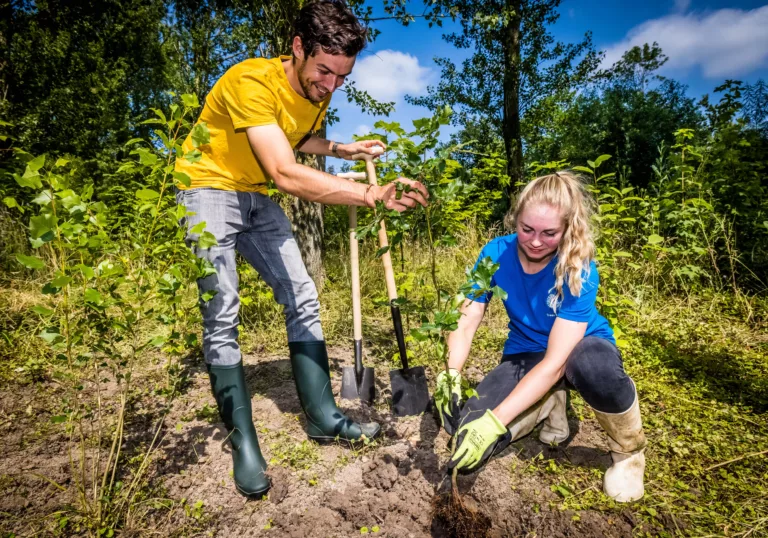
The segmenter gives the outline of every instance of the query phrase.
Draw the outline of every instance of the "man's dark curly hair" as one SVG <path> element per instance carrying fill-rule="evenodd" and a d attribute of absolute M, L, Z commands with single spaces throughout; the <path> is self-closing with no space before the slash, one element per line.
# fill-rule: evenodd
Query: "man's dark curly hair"
<path fill-rule="evenodd" d="M 293 37 L 299 36 L 302 41 L 305 57 L 313 56 L 321 49 L 328 54 L 343 54 L 348 57 L 355 56 L 366 46 L 368 31 L 358 20 L 343 0 L 313 0 L 303 7 L 294 23 Z"/>

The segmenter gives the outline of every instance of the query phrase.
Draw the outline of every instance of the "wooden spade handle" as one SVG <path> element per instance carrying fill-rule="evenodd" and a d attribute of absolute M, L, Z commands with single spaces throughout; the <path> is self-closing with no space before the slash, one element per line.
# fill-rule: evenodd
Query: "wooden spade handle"
<path fill-rule="evenodd" d="M 397 290 L 391 258 L 389 250 L 382 255 L 388 296 L 390 302 L 398 298 Z M 375 164 L 371 159 L 366 159 L 366 171 L 368 178 L 369 184 L 376 186 L 377 184 Z M 388 247 L 388 241 L 385 224 L 381 221 L 378 233 L 379 243 L 380 248 Z"/>
<path fill-rule="evenodd" d="M 400 310 L 395 301 L 398 297 L 397 290 L 391 258 L 389 249 L 382 256 L 382 261 L 384 266 L 385 278 L 395 332 L 401 363 L 406 374 L 409 369 L 407 354 Z M 373 185 L 377 185 L 375 164 L 370 157 L 365 159 L 369 184 Z M 388 240 L 384 221 L 382 220 L 378 231 L 379 243 L 380 248 L 388 247 Z"/>
<path fill-rule="evenodd" d="M 349 230 L 350 258 L 352 293 L 353 321 L 354 341 L 361 341 L 362 337 L 361 302 L 360 277 L 359 266 L 359 248 L 358 239 L 356 234 L 357 220 L 357 211 L 355 206 L 348 206 Z"/>

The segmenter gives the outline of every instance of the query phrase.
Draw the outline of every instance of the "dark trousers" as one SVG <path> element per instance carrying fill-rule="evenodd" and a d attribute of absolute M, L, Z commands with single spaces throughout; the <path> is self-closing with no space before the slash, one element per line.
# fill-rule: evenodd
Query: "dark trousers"
<path fill-rule="evenodd" d="M 620 353 L 614 344 L 604 339 L 595 337 L 585 337 L 576 346 L 567 359 L 564 378 L 558 382 L 557 387 L 577 390 L 587 403 L 595 410 L 607 413 L 621 413 L 629 409 L 634 402 L 635 392 L 633 383 L 624 370 Z M 509 395 L 523 377 L 537 365 L 545 357 L 545 351 L 503 355 L 501 363 L 488 374 L 476 388 L 478 395 L 467 400 L 461 411 L 459 424 L 464 424 L 482 416 L 486 410 L 495 408 Z"/>

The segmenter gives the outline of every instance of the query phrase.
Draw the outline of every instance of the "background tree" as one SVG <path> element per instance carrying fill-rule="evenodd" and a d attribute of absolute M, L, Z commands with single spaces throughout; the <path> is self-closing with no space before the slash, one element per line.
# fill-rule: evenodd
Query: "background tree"
<path fill-rule="evenodd" d="M 499 137 L 504 143 L 508 175 L 514 183 L 523 179 L 523 125 L 526 116 L 539 107 L 546 96 L 582 85 L 597 67 L 600 57 L 593 47 L 589 32 L 580 43 L 566 44 L 556 41 L 548 28 L 557 21 L 560 0 L 495 0 L 484 2 L 438 0 L 431 4 L 430 19 L 437 22 L 442 17 L 450 16 L 460 22 L 462 31 L 442 36 L 446 41 L 461 49 L 473 49 L 473 54 L 459 68 L 447 58 L 435 59 L 441 67 L 441 80 L 426 97 L 410 98 L 409 102 L 433 108 L 446 103 L 455 109 L 454 124 L 481 134 L 474 126 L 479 123 L 493 128 L 477 142 L 476 150 L 481 153 Z M 496 184 L 495 189 L 506 190 L 505 186 Z M 501 203 L 509 204 L 506 195 Z M 459 141 L 467 136 L 459 134 Z"/>
<path fill-rule="evenodd" d="M 679 127 L 696 128 L 703 120 L 694 100 L 685 95 L 687 88 L 678 82 L 659 76 L 656 72 L 668 59 L 657 45 L 630 48 L 612 68 L 599 72 L 594 82 L 578 93 L 556 94 L 544 100 L 527 132 L 529 159 L 537 161 L 564 160 L 571 163 L 585 162 L 596 154 L 613 155 L 612 165 L 619 173 L 620 179 L 635 186 L 646 187 L 653 177 L 652 167 L 658 156 L 660 147 L 670 147 L 675 142 L 674 133 Z"/>
<path fill-rule="evenodd" d="M 5 120 L 13 124 L 17 144 L 33 153 L 71 153 L 87 160 L 99 159 L 103 161 L 113 159 L 127 140 L 139 133 L 148 132 L 135 121 L 148 107 L 158 105 L 161 90 L 166 88 L 165 60 L 157 38 L 164 13 L 162 0 L 140 0 L 133 2 L 110 0 L 87 0 L 79 2 L 44 0 L 3 2 L 0 26 L 0 90 L 0 112 Z M 92 163 L 91 171 L 104 168 Z"/>

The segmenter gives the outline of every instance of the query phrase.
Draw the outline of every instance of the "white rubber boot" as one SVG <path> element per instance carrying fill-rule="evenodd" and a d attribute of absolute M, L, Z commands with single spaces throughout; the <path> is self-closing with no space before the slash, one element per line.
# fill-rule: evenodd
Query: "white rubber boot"
<path fill-rule="evenodd" d="M 644 494 L 644 481 L 645 459 L 644 453 L 647 442 L 643 431 L 637 392 L 635 392 L 635 399 L 630 409 L 622 413 L 614 414 L 595 411 L 596 418 L 607 434 L 613 464 L 605 473 L 603 486 L 605 494 L 618 502 L 630 502 L 642 498 Z"/>
<path fill-rule="evenodd" d="M 546 421 L 539 435 L 539 439 L 546 444 L 559 443 L 565 441 L 569 436 L 569 429 L 566 414 L 566 392 L 563 388 L 549 393 L 510 423 L 508 427 L 512 437 L 511 441 L 517 440 L 531 433 L 540 422 Z"/>

